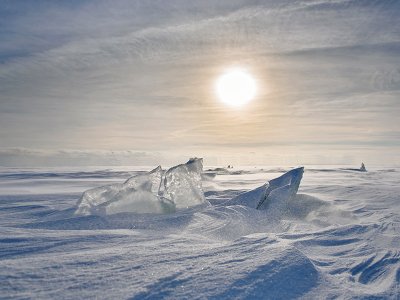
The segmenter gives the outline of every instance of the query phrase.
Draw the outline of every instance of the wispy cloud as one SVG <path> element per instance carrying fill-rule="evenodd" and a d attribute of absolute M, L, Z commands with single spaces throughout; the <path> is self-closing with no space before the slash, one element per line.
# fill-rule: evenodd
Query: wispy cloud
<path fill-rule="evenodd" d="M 325 145 L 339 145 L 335 152 L 338 157 L 362 145 L 377 149 L 398 147 L 400 105 L 398 101 L 400 85 L 399 57 L 400 41 L 400 4 L 396 1 L 271 1 L 267 3 L 256 1 L 204 1 L 193 3 L 181 0 L 164 2 L 132 1 L 77 1 L 55 2 L 44 1 L 26 2 L 5 1 L 0 10 L 0 139 L 2 148 L 73 149 L 85 151 L 134 149 L 143 152 L 155 152 L 206 153 L 211 156 L 232 152 L 233 146 L 249 152 L 257 150 L 267 153 L 266 146 L 283 147 L 290 145 L 321 145 L 321 151 L 326 151 Z M 222 106 L 215 98 L 213 87 L 215 79 L 225 67 L 240 65 L 250 70 L 257 79 L 260 88 L 258 98 L 242 111 L 238 112 Z"/>

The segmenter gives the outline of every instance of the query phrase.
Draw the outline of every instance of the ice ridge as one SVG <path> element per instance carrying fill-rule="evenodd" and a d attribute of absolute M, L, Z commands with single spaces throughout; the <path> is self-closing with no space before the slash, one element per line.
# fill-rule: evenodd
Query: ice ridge
<path fill-rule="evenodd" d="M 248 192 L 243 193 L 228 201 L 227 205 L 242 205 L 261 210 L 265 210 L 270 207 L 274 203 L 278 203 L 283 204 L 290 200 L 297 193 L 304 171 L 304 167 L 300 167 L 287 172 L 279 177 L 273 179 L 261 186 Z"/>

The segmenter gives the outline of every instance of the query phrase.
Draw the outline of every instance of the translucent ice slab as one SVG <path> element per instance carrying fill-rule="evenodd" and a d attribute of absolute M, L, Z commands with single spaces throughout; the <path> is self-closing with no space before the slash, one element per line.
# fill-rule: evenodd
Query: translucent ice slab
<path fill-rule="evenodd" d="M 123 183 L 119 183 L 96 188 L 85 191 L 77 204 L 76 215 L 100 215 L 120 213 L 124 212 L 145 213 L 167 213 L 175 211 L 176 208 L 185 208 L 206 202 L 202 188 L 201 178 L 202 168 L 202 159 L 191 159 L 187 163 L 176 166 L 170 169 L 164 173 L 160 166 L 149 172 L 131 177 Z"/>

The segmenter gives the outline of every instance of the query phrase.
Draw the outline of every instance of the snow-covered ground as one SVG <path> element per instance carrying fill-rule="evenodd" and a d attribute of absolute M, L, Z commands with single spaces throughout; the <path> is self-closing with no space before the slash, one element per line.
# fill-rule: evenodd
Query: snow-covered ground
<path fill-rule="evenodd" d="M 220 299 L 242 298 L 277 299 L 303 298 L 308 299 L 338 298 L 345 299 L 372 298 L 399 299 L 400 289 L 400 168 L 372 168 L 367 165 L 368 172 L 358 172 L 335 166 L 306 166 L 298 194 L 285 211 L 276 214 L 239 205 L 224 205 L 224 202 L 243 192 L 257 187 L 289 170 L 290 168 L 255 167 L 210 170 L 203 183 L 206 198 L 213 205 L 196 207 L 169 214 L 117 214 L 105 216 L 74 216 L 77 201 L 85 190 L 106 184 L 121 182 L 145 169 L 141 168 L 32 169 L 0 168 L 0 298 L 78 299 L 83 298 L 118 299 L 182 298 L 189 299 L 203 298 Z"/>

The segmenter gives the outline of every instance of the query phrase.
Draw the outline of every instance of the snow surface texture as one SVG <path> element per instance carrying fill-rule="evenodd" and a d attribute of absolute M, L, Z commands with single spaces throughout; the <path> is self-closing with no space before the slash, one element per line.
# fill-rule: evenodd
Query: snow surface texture
<path fill-rule="evenodd" d="M 185 208 L 206 203 L 202 187 L 201 175 L 203 170 L 202 159 L 190 159 L 186 164 L 178 165 L 168 170 L 163 178 L 163 172 L 160 166 L 150 172 L 133 176 L 121 184 L 119 183 L 98 187 L 84 192 L 77 205 L 76 215 L 107 215 L 126 212 L 143 213 L 170 213 L 175 211 L 175 208 Z"/>
<path fill-rule="evenodd" d="M 207 169 L 203 175 L 203 188 L 208 205 L 195 206 L 168 214 L 138 213 L 127 212 L 111 214 L 75 215 L 76 203 L 83 190 L 118 183 L 131 176 L 145 175 L 145 190 L 149 191 L 148 174 L 142 169 L 109 169 L 89 168 L 84 171 L 71 169 L 0 169 L 0 298 L 78 299 L 89 298 L 112 299 L 187 298 L 233 299 L 291 299 L 295 298 L 314 299 L 397 299 L 400 292 L 400 168 L 368 168 L 368 172 L 345 170 L 345 166 L 315 166 L 306 168 L 298 193 L 280 207 L 266 197 L 267 209 L 258 209 L 229 200 L 264 185 L 268 179 L 270 185 L 258 189 L 261 199 L 274 179 L 292 168 L 259 168 Z M 286 186 L 295 184 L 294 176 Z"/>

